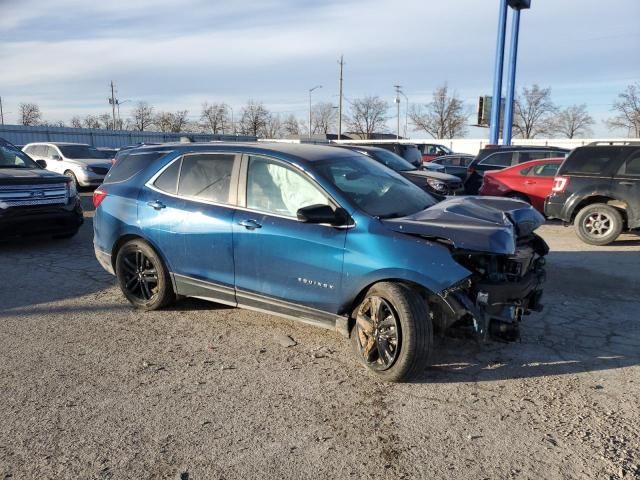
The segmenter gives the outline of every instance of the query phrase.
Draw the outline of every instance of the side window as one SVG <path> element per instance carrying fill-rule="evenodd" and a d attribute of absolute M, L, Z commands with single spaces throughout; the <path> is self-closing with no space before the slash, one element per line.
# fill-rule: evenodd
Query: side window
<path fill-rule="evenodd" d="M 250 157 L 249 161 L 246 187 L 247 195 L 246 201 L 248 208 L 284 216 L 295 217 L 298 209 L 312 205 L 320 204 L 329 205 L 329 199 L 312 182 L 300 173 L 271 160 L 259 157 Z"/>
<path fill-rule="evenodd" d="M 626 160 L 622 174 L 627 175 L 640 177 L 640 152 L 637 152 L 630 157 Z"/>
<path fill-rule="evenodd" d="M 178 194 L 184 196 L 221 203 L 230 203 L 229 197 L 231 181 L 231 176 L 236 155 L 222 154 L 196 154 L 183 157 L 178 186 Z"/>
<path fill-rule="evenodd" d="M 179 159 L 170 164 L 170 166 L 155 180 L 154 185 L 158 189 L 171 194 L 176 194 L 177 190 L 178 178 L 180 171 L 181 161 L 183 160 Z"/>
<path fill-rule="evenodd" d="M 49 146 L 48 145 L 47 150 L 46 157 L 49 159 L 53 159 L 54 155 L 60 156 L 60 155 L 55 147 Z"/>
<path fill-rule="evenodd" d="M 504 167 L 511 166 L 512 162 L 513 152 L 501 152 L 492 154 L 478 163 L 482 165 L 497 166 Z"/>
<path fill-rule="evenodd" d="M 532 175 L 537 176 L 547 177 L 551 177 L 555 176 L 558 169 L 560 165 L 559 163 L 546 163 L 544 164 L 535 166 L 532 170 Z"/>
<path fill-rule="evenodd" d="M 533 167 L 528 167 L 519 171 L 519 174 L 524 176 L 528 175 L 531 171 Z"/>

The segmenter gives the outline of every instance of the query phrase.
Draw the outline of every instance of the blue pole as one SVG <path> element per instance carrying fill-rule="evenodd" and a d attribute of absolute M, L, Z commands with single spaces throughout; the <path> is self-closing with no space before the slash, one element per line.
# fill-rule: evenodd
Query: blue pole
<path fill-rule="evenodd" d="M 499 14 L 497 42 L 494 73 L 494 80 L 491 115 L 490 122 L 490 144 L 497 144 L 499 135 L 500 125 L 500 109 L 502 89 L 502 84 L 504 56 L 507 14 L 507 0 L 500 0 L 500 10 Z"/>
<path fill-rule="evenodd" d="M 513 11 L 511 44 L 510 49 L 510 55 L 508 68 L 505 107 L 503 142 L 504 145 L 511 145 L 513 117 L 515 91 L 516 71 L 519 33 L 520 15 L 520 9 L 514 9 Z"/>

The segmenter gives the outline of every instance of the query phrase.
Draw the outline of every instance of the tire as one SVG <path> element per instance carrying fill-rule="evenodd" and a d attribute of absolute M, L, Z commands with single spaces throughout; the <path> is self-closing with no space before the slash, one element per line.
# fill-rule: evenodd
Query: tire
<path fill-rule="evenodd" d="M 64 172 L 65 177 L 66 176 L 69 177 L 74 184 L 77 192 L 78 191 L 79 191 L 80 186 L 78 182 L 77 178 L 74 173 L 70 170 L 68 170 Z"/>
<path fill-rule="evenodd" d="M 354 351 L 361 363 L 383 380 L 394 382 L 403 381 L 415 377 L 428 362 L 433 348 L 433 328 L 427 305 L 417 292 L 404 284 L 387 282 L 382 282 L 372 286 L 367 292 L 363 300 L 356 310 L 355 323 L 351 332 L 351 340 Z M 377 318 L 373 318 L 372 310 L 378 311 Z M 395 347 L 393 340 L 395 332 Z M 390 321 L 389 314 L 393 317 Z"/>
<path fill-rule="evenodd" d="M 517 192 L 512 192 L 506 195 L 506 197 L 513 199 L 520 200 L 529 204 L 531 203 L 529 198 L 525 195 Z"/>
<path fill-rule="evenodd" d="M 619 211 L 608 205 L 600 203 L 594 203 L 583 208 L 579 211 L 574 220 L 574 227 L 577 237 L 587 244 L 601 246 L 609 244 L 617 239 L 623 228 L 623 219 Z"/>
<path fill-rule="evenodd" d="M 169 274 L 161 259 L 151 246 L 139 238 L 127 242 L 118 250 L 116 258 L 115 271 L 121 290 L 129 302 L 137 309 L 147 311 L 156 310 L 170 305 L 175 302 L 175 296 Z"/>

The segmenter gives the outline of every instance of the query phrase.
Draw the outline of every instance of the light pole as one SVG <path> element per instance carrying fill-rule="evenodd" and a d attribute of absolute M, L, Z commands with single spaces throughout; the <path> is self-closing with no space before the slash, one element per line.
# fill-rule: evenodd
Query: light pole
<path fill-rule="evenodd" d="M 119 130 L 122 130 L 122 123 L 120 115 L 120 105 L 124 103 L 131 102 L 131 100 L 126 100 L 120 101 L 117 99 L 116 98 L 117 113 L 119 128 Z"/>
<path fill-rule="evenodd" d="M 404 135 L 405 139 L 407 137 L 408 117 L 408 110 L 409 102 L 408 98 L 404 92 L 401 91 L 399 92 L 405 99 L 406 106 L 405 111 L 405 118 Z"/>
<path fill-rule="evenodd" d="M 399 85 L 394 85 L 395 90 L 396 92 L 396 96 L 394 99 L 394 103 L 396 103 L 397 107 L 397 140 L 399 140 L 400 136 L 400 105 L 401 101 L 399 96 L 401 92 L 401 86 Z"/>
<path fill-rule="evenodd" d="M 318 85 L 314 87 L 309 89 L 309 111 L 308 122 L 309 132 L 308 136 L 310 140 L 311 139 L 312 133 L 311 127 L 312 121 L 312 92 L 317 89 L 322 88 L 322 85 Z"/>

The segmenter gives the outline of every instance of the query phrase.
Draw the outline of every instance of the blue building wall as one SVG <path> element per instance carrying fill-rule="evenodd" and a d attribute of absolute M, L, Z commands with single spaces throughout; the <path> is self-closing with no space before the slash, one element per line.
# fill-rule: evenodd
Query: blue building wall
<path fill-rule="evenodd" d="M 83 143 L 98 147 L 119 147 L 141 143 L 160 143 L 178 141 L 182 136 L 187 136 L 196 141 L 206 142 L 215 140 L 222 141 L 255 141 L 257 137 L 240 135 L 200 134 L 184 133 L 172 133 L 137 131 L 119 131 L 98 129 L 11 125 L 1 125 L 0 130 L 0 137 L 16 145 L 22 145 L 33 142 L 66 142 Z"/>

